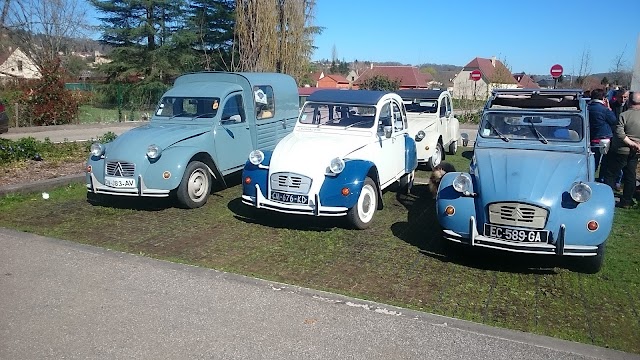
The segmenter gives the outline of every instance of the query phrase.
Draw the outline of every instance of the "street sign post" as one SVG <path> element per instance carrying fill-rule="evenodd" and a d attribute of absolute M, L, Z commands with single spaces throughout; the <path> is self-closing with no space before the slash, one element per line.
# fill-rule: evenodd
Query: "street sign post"
<path fill-rule="evenodd" d="M 560 64 L 556 64 L 551 67 L 550 72 L 551 75 L 554 79 L 554 89 L 556 88 L 557 80 L 557 79 L 561 77 L 563 73 L 563 68 Z"/>
<path fill-rule="evenodd" d="M 477 81 L 478 81 L 482 78 L 482 74 L 481 71 L 476 69 L 477 70 L 473 70 L 470 74 L 470 79 L 474 81 L 474 100 L 476 100 L 476 93 Z"/>

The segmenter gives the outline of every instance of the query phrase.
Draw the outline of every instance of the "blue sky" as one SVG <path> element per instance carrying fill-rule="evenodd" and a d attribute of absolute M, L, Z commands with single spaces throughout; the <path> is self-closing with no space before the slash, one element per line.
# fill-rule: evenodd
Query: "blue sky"
<path fill-rule="evenodd" d="M 551 66 L 557 63 L 563 66 L 565 74 L 578 74 L 583 52 L 589 52 L 591 73 L 607 72 L 614 67 L 615 59 L 622 54 L 626 69 L 633 67 L 640 30 L 640 0 L 601 1 L 549 0 L 385 0 L 317 0 L 314 24 L 325 28 L 321 35 L 316 35 L 313 60 L 331 59 L 334 45 L 338 59 L 350 62 L 355 60 L 376 62 L 391 61 L 414 65 L 425 63 L 448 64 L 463 66 L 476 57 L 489 58 L 493 56 L 506 62 L 513 72 L 524 72 L 530 74 L 548 74 Z"/>

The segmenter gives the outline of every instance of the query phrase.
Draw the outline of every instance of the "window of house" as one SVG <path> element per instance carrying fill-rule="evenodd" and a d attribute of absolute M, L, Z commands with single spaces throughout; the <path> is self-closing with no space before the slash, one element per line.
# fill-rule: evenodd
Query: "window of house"
<path fill-rule="evenodd" d="M 18 71 L 23 71 L 23 61 L 19 60 L 17 62 Z"/>
<path fill-rule="evenodd" d="M 267 85 L 260 85 L 258 86 L 254 86 L 254 97 L 256 116 L 257 119 L 264 119 L 273 118 L 275 114 L 274 92 L 272 87 Z"/>

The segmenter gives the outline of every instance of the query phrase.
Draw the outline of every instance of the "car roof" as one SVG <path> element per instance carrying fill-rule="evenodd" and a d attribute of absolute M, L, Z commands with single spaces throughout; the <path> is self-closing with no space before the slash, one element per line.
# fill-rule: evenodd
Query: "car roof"
<path fill-rule="evenodd" d="M 403 99 L 435 99 L 437 100 L 442 93 L 447 90 L 441 89 L 437 90 L 429 89 L 403 89 L 396 92 Z"/>
<path fill-rule="evenodd" d="M 359 105 L 375 105 L 385 95 L 391 93 L 386 91 L 366 90 L 336 90 L 333 89 L 329 90 L 319 90 L 310 95 L 306 100 L 310 102 L 318 102 L 339 103 Z"/>

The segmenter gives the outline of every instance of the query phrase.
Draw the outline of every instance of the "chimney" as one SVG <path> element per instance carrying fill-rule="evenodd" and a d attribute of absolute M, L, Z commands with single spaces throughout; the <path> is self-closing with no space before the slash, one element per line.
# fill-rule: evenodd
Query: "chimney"
<path fill-rule="evenodd" d="M 370 69 L 373 69 L 373 62 L 371 62 L 370 65 Z"/>
<path fill-rule="evenodd" d="M 494 68 L 496 65 L 496 58 L 497 57 L 493 56 L 491 58 L 491 63 L 493 66 Z"/>

